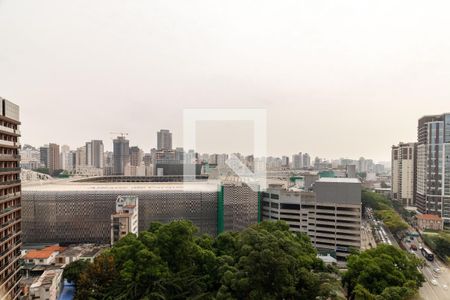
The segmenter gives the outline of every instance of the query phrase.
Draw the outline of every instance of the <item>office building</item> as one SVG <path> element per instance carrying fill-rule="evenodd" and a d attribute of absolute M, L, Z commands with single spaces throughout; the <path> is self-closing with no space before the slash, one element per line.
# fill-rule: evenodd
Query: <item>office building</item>
<path fill-rule="evenodd" d="M 19 106 L 4 99 L 0 98 L 0 294 L 1 298 L 6 300 L 17 299 L 20 295 L 19 282 L 21 277 L 19 260 L 20 256 L 20 249 L 22 241 L 21 234 L 22 227 L 21 220 L 21 192 L 20 169 L 19 165 L 20 159 L 19 152 L 20 146 L 19 139 L 20 135 Z"/>
<path fill-rule="evenodd" d="M 50 175 L 52 175 L 56 170 L 60 170 L 61 169 L 60 158 L 60 146 L 57 144 L 51 143 L 49 144 L 48 153 L 48 167 Z"/>
<path fill-rule="evenodd" d="M 240 229 L 258 222 L 258 209 L 259 193 L 250 189 L 244 184 L 228 184 L 222 188 L 219 182 L 191 182 L 178 176 L 158 177 L 141 177 L 110 176 L 92 178 L 75 181 L 65 181 L 42 184 L 28 185 L 23 187 L 23 240 L 27 243 L 62 243 L 66 244 L 87 243 L 109 244 L 111 240 L 111 216 L 116 210 L 116 201 L 118 196 L 136 196 L 139 200 L 138 219 L 139 231 L 147 230 L 151 222 L 169 222 L 173 220 L 185 219 L 190 220 L 198 227 L 200 232 L 215 235 L 227 229 Z"/>
<path fill-rule="evenodd" d="M 330 254 L 339 260 L 344 260 L 351 253 L 352 249 L 361 249 L 361 184 L 358 179 L 342 178 L 321 178 L 313 184 L 313 191 L 308 191 L 295 189 L 289 190 L 280 185 L 271 185 L 267 191 L 262 193 L 262 220 L 281 220 L 286 221 L 292 231 L 307 234 L 318 251 L 323 254 Z"/>
<path fill-rule="evenodd" d="M 117 197 L 116 204 L 116 211 L 111 216 L 111 245 L 113 245 L 118 241 L 125 236 L 130 233 L 138 235 L 138 196 L 125 196 L 121 195 Z"/>
<path fill-rule="evenodd" d="M 446 223 L 450 222 L 450 114 L 444 114 L 440 115 L 425 116 L 418 120 L 418 133 L 417 156 L 416 171 L 417 175 L 416 188 L 416 204 L 420 213 L 440 215 Z"/>
<path fill-rule="evenodd" d="M 103 169 L 104 165 L 104 148 L 103 141 L 101 140 L 92 140 L 91 142 L 87 142 L 85 148 L 86 146 L 86 165 L 94 167 L 94 168 Z"/>
<path fill-rule="evenodd" d="M 41 166 L 45 168 L 48 168 L 48 153 L 49 149 L 48 145 L 45 145 L 39 148 L 40 154 L 40 158 Z"/>
<path fill-rule="evenodd" d="M 157 133 L 157 150 L 172 150 L 172 133 L 168 130 L 162 129 L 158 132 Z"/>
<path fill-rule="evenodd" d="M 415 206 L 414 198 L 415 182 L 415 151 L 416 143 L 399 143 L 401 144 L 392 146 L 392 165 L 391 170 L 392 184 L 391 188 L 392 192 L 392 199 L 398 201 L 405 206 Z"/>
<path fill-rule="evenodd" d="M 129 146 L 129 142 L 124 136 L 120 136 L 113 140 L 113 175 L 124 175 L 125 166 L 129 163 L 130 159 Z"/>

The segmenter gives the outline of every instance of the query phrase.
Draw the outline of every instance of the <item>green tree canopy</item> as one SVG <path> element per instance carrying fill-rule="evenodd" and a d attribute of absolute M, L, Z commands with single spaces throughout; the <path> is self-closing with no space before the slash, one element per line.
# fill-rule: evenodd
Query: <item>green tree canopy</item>
<path fill-rule="evenodd" d="M 138 237 L 132 234 L 128 235 L 106 251 L 84 270 L 80 273 L 76 293 L 76 299 L 337 299 L 338 284 L 336 279 L 317 257 L 317 253 L 306 236 L 290 232 L 286 223 L 265 222 L 252 226 L 241 232 L 225 232 L 215 238 L 197 233 L 197 228 L 188 221 L 175 221 L 168 224 L 153 223 L 147 231 L 141 232 Z"/>
<path fill-rule="evenodd" d="M 415 294 L 424 281 L 424 276 L 417 270 L 422 263 L 418 258 L 398 248 L 388 245 L 379 245 L 379 246 L 361 253 L 353 254 L 348 258 L 348 270 L 343 276 L 342 281 L 347 290 L 350 299 L 369 299 L 384 300 L 407 299 Z"/>

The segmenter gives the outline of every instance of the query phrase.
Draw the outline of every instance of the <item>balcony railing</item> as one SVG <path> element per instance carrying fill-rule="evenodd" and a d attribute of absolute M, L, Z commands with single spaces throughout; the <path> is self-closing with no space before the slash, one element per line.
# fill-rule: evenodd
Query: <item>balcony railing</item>
<path fill-rule="evenodd" d="M 21 180 L 9 180 L 11 181 L 6 181 L 0 182 L 0 187 L 6 185 L 11 185 L 20 184 L 21 182 Z"/>
<path fill-rule="evenodd" d="M 10 133 L 15 133 L 15 130 L 12 128 L 1 125 L 0 126 L 0 131 L 2 131 Z"/>
<path fill-rule="evenodd" d="M 0 202 L 7 199 L 11 199 L 15 197 L 20 197 L 21 195 L 21 193 L 19 192 L 15 192 L 17 193 L 12 193 L 1 196 L 0 197 Z"/>
<path fill-rule="evenodd" d="M 17 167 L 13 168 L 0 168 L 0 173 L 5 172 L 16 172 L 21 170 L 21 168 Z"/>
<path fill-rule="evenodd" d="M 0 154 L 0 160 L 10 159 L 15 160 L 19 160 L 21 159 L 20 155 L 16 154 Z M 0 146 L 2 142 L 3 141 L 0 141 Z"/>

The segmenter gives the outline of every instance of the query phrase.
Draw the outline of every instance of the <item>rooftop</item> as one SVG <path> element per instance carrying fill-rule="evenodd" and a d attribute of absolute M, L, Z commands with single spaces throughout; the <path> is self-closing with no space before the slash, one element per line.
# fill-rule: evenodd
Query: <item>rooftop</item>
<path fill-rule="evenodd" d="M 128 191 L 181 191 L 204 192 L 214 192 L 218 191 L 219 182 L 211 180 L 207 182 L 206 181 L 196 182 L 80 182 L 72 180 L 58 180 L 60 181 L 38 182 L 35 184 L 30 184 L 22 186 L 22 191 L 27 192 L 60 192 L 69 191 L 73 192 L 100 191 L 110 191 L 114 190 L 127 192 Z"/>
<path fill-rule="evenodd" d="M 359 179 L 355 178 L 337 178 L 327 177 L 323 177 L 316 181 L 319 182 L 336 183 L 361 183 Z"/>
<path fill-rule="evenodd" d="M 432 220 L 439 221 L 443 220 L 437 215 L 429 214 L 419 214 L 418 216 L 417 214 L 417 218 L 423 220 Z"/>
<path fill-rule="evenodd" d="M 56 252 L 60 252 L 64 250 L 66 248 L 55 245 L 53 246 L 49 246 L 39 250 L 31 250 L 28 252 L 27 253 L 24 258 L 27 259 L 48 259 L 52 254 Z"/>

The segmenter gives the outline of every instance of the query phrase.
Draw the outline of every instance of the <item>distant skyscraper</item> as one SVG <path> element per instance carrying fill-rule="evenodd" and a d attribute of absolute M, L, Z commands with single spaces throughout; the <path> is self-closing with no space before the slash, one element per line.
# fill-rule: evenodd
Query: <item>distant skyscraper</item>
<path fill-rule="evenodd" d="M 49 149 L 48 145 L 44 145 L 42 148 L 41 146 L 39 150 L 40 152 L 40 161 L 43 167 L 46 168 L 48 167 L 48 153 Z"/>
<path fill-rule="evenodd" d="M 134 147 L 130 147 L 130 165 L 133 166 L 140 166 L 143 160 L 143 156 L 144 154 L 142 150 L 138 147 L 136 146 L 132 146 Z"/>
<path fill-rule="evenodd" d="M 415 143 L 401 143 L 392 147 L 392 165 L 391 169 L 392 179 L 392 195 L 393 199 L 398 201 L 405 206 L 414 206 L 414 181 L 415 163 Z"/>
<path fill-rule="evenodd" d="M 157 150 L 172 150 L 172 134 L 169 130 L 161 129 L 157 134 Z"/>
<path fill-rule="evenodd" d="M 20 168 L 19 164 L 20 158 L 18 154 L 20 146 L 19 139 L 20 135 L 19 126 L 21 124 L 19 120 L 19 106 L 16 105 L 4 99 L 0 98 L 0 119 L 1 123 L 0 128 L 2 132 L 0 139 L 0 163 L 2 167 L 0 176 L 1 180 L 0 190 L 1 194 L 0 243 L 0 299 L 20 299 L 21 289 L 18 284 L 21 278 L 21 263 L 18 261 L 21 255 L 20 248 L 22 244 L 22 218 Z"/>
<path fill-rule="evenodd" d="M 292 157 L 292 167 L 294 170 L 298 170 L 302 168 L 303 166 L 303 159 L 301 151 L 299 154 L 294 154 Z"/>
<path fill-rule="evenodd" d="M 129 147 L 129 142 L 124 136 L 120 136 L 113 140 L 113 175 L 124 175 L 125 166 L 129 163 L 130 158 Z"/>
<path fill-rule="evenodd" d="M 104 167 L 104 148 L 103 141 L 101 140 L 92 140 L 91 142 L 87 142 L 86 145 L 86 165 L 101 169 Z"/>
<path fill-rule="evenodd" d="M 304 168 L 308 168 L 311 167 L 311 159 L 309 154 L 308 153 L 304 153 L 306 154 L 303 154 L 303 166 Z"/>
<path fill-rule="evenodd" d="M 63 145 L 62 147 L 61 145 L 60 162 L 61 169 L 65 170 L 69 170 L 68 166 L 69 164 L 69 159 L 70 147 L 67 145 Z"/>
<path fill-rule="evenodd" d="M 417 165 L 416 200 L 416 204 L 420 212 L 436 214 L 440 215 L 447 224 L 450 220 L 450 114 L 442 114 L 444 115 L 425 116 L 419 119 L 418 126 Z"/>
<path fill-rule="evenodd" d="M 51 175 L 54 171 L 62 169 L 61 168 L 60 159 L 60 146 L 57 144 L 51 143 L 49 144 L 48 153 L 48 166 L 49 172 Z"/>
<path fill-rule="evenodd" d="M 77 148 L 75 155 L 75 168 L 78 167 L 82 167 L 86 165 L 86 146 L 81 147 Z"/>
<path fill-rule="evenodd" d="M 287 156 L 282 156 L 282 167 L 284 168 L 288 168 L 289 166 L 289 157 Z"/>

